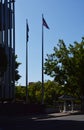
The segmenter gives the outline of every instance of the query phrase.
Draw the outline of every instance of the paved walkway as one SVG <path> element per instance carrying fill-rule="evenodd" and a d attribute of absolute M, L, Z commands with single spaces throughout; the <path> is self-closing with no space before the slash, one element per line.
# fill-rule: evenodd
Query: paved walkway
<path fill-rule="evenodd" d="M 76 111 L 70 112 L 72 111 L 69 111 L 65 112 L 55 113 L 43 114 L 30 115 L 31 120 L 32 119 L 38 119 L 47 118 L 58 117 L 67 116 L 80 113 L 81 112 Z"/>
<path fill-rule="evenodd" d="M 22 116 L 23 115 L 19 116 L 2 116 L 1 114 L 0 119 L 0 120 L 4 121 L 5 120 L 12 120 L 10 121 L 14 120 L 19 121 L 29 119 L 34 119 L 32 120 L 39 119 L 48 118 L 57 117 L 66 116 L 74 114 L 77 114 L 78 112 L 79 111 L 74 111 L 72 112 L 69 111 L 65 112 L 56 113 L 42 114 L 30 114 Z"/>
<path fill-rule="evenodd" d="M 72 111 L 74 112 L 70 111 L 66 111 L 66 112 L 54 113 L 48 114 L 48 115 L 57 117 L 61 116 L 65 116 L 78 113 L 78 111 Z"/>
<path fill-rule="evenodd" d="M 55 129 L 60 130 L 60 129 L 71 130 L 79 130 L 81 129 L 79 128 L 84 129 L 84 123 L 80 120 L 84 119 L 84 115 L 78 115 L 81 114 L 75 111 L 73 113 L 69 112 L 53 113 L 49 114 L 51 113 L 47 114 L 29 114 L 25 116 L 15 116 L 17 115 L 13 116 L 0 116 L 0 130 L 36 130 L 34 129 L 39 130 L 44 130 L 42 129 L 51 130 L 57 130 Z M 79 120 L 77 121 L 76 122 L 76 117 Z M 74 119 L 73 121 L 71 120 Z"/>

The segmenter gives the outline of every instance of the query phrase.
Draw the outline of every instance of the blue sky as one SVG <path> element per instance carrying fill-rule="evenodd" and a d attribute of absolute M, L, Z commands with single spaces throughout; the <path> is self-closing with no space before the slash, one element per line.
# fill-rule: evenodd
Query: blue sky
<path fill-rule="evenodd" d="M 15 22 L 16 28 L 15 26 L 16 32 L 16 54 L 18 55 L 18 59 L 17 60 L 22 63 L 19 68 L 19 72 L 22 77 L 19 81 L 18 83 L 22 85 L 25 85 L 25 76 L 26 68 L 25 70 L 26 54 L 26 18 L 28 19 L 29 31 L 28 53 L 28 82 L 34 82 L 41 81 L 41 64 L 42 58 L 41 60 L 42 54 L 41 56 L 42 37 L 42 12 L 44 15 L 44 17 L 47 23 L 50 28 L 50 30 L 44 28 L 44 58 L 46 58 L 46 54 L 51 54 L 53 51 L 53 47 L 57 45 L 59 39 L 63 39 L 65 42 L 67 46 L 74 43 L 74 41 L 76 41 L 80 42 L 82 37 L 84 36 L 84 0 L 16 0 L 15 5 Z M 50 77 L 45 75 L 44 78 L 44 80 L 52 79 Z"/>

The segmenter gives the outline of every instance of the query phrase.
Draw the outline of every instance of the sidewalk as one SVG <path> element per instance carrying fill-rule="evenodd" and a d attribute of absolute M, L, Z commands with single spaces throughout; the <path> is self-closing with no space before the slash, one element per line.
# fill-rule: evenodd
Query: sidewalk
<path fill-rule="evenodd" d="M 56 113 L 47 114 L 54 117 L 56 117 L 65 116 L 75 114 L 79 112 L 77 111 L 72 111 L 74 112 L 68 111 L 64 112 Z"/>
<path fill-rule="evenodd" d="M 70 112 L 72 111 L 66 111 L 68 112 L 64 112 L 54 113 L 43 114 L 39 114 L 33 115 L 30 117 L 33 119 L 37 119 L 50 118 L 55 117 L 53 118 L 64 116 L 68 116 L 74 114 L 78 114 L 80 112 L 76 111 Z"/>
<path fill-rule="evenodd" d="M 38 114 L 31 114 L 25 115 L 21 116 L 23 115 L 19 116 L 0 116 L 0 121 L 3 120 L 1 121 L 10 120 L 8 121 L 12 120 L 10 121 L 15 121 L 28 120 L 26 119 L 32 120 L 43 119 L 50 118 L 54 118 L 64 116 L 68 116 L 73 114 L 77 114 L 80 112 L 76 111 L 72 111 L 74 112 L 67 111 L 67 112 L 54 113 L 42 114 L 36 113 Z"/>

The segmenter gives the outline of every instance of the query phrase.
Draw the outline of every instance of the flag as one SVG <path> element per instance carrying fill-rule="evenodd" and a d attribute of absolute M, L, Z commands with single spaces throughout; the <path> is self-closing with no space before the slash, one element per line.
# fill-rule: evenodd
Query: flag
<path fill-rule="evenodd" d="M 11 0 L 11 2 L 15 2 L 15 0 Z"/>
<path fill-rule="evenodd" d="M 28 43 L 28 37 L 29 39 L 28 33 L 29 31 L 28 20 L 26 20 L 26 40 Z"/>
<path fill-rule="evenodd" d="M 43 25 L 44 26 L 48 29 L 49 29 L 49 27 L 47 23 L 44 18 L 42 19 Z"/>

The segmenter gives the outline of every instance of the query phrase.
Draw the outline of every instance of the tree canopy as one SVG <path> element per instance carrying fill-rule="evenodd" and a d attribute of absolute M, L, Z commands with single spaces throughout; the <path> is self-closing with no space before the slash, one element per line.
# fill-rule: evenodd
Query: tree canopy
<path fill-rule="evenodd" d="M 20 64 L 21 66 L 21 63 L 17 61 L 17 55 L 15 55 L 15 81 L 18 82 L 18 81 L 21 77 L 21 75 L 19 73 L 18 68 Z"/>
<path fill-rule="evenodd" d="M 83 96 L 84 94 L 84 66 L 83 68 L 84 62 L 84 38 L 82 38 L 82 41 L 80 43 L 76 42 L 73 43 L 75 44 L 69 44 L 69 46 L 67 47 L 63 40 L 59 40 L 59 44 L 58 42 L 57 47 L 54 47 L 53 51 L 55 51 L 51 54 L 47 54 L 47 58 L 45 60 L 45 65 L 44 70 L 45 68 L 45 74 L 49 75 L 55 79 L 53 80 L 59 83 L 59 84 L 64 86 L 65 90 L 65 93 L 69 92 L 70 94 L 75 95 L 80 97 L 80 95 Z"/>
<path fill-rule="evenodd" d="M 7 68 L 7 64 L 8 62 L 7 57 L 5 51 L 5 49 L 4 48 L 0 46 L 0 71 L 2 76 L 3 74 L 6 70 Z"/>

